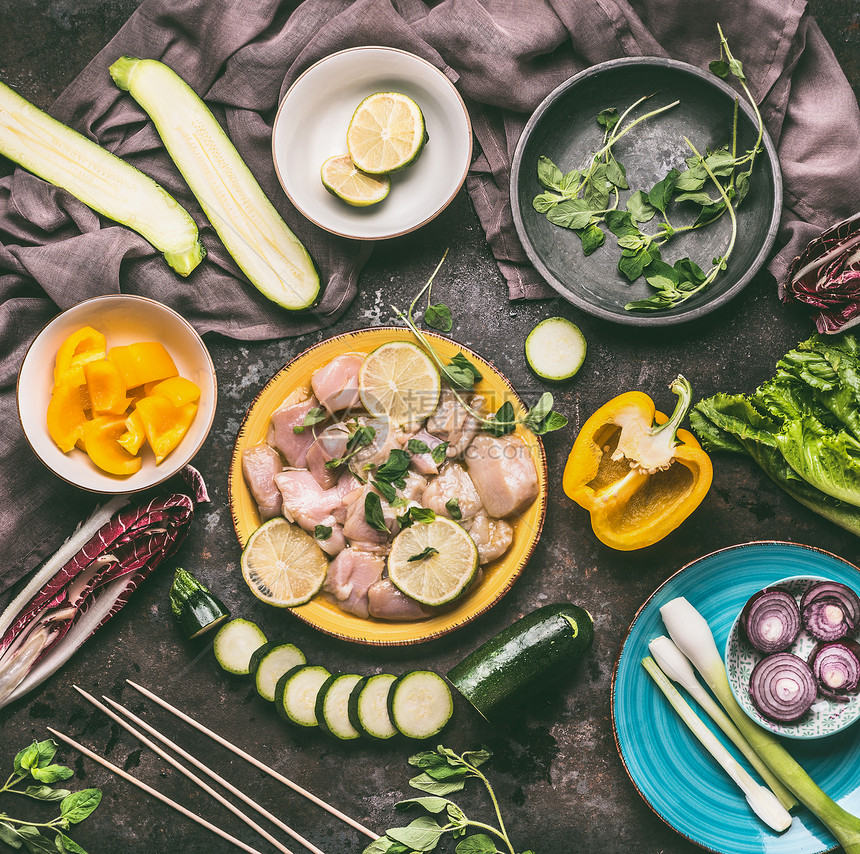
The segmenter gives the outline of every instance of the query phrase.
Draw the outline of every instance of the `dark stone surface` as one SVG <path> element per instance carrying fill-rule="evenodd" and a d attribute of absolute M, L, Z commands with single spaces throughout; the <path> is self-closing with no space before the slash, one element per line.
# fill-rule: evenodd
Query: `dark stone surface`
<path fill-rule="evenodd" d="M 208 339 L 218 369 L 220 396 L 215 428 L 196 462 L 208 481 L 214 501 L 202 508 L 178 560 L 216 590 L 236 614 L 258 621 L 270 637 L 286 636 L 328 668 L 367 673 L 429 666 L 444 671 L 484 640 L 539 604 L 570 599 L 590 609 L 598 632 L 592 653 L 557 693 L 536 697 L 517 719 L 492 728 L 458 700 L 454 721 L 441 741 L 458 750 L 486 743 L 496 752 L 490 771 L 518 851 L 683 854 L 700 850 L 667 827 L 636 794 L 615 751 L 609 697 L 612 669 L 628 624 L 651 590 L 687 562 L 714 549 L 753 539 L 783 539 L 825 548 L 856 562 L 859 541 L 798 506 L 746 461 L 718 457 L 713 487 L 702 506 L 681 528 L 655 547 L 631 554 L 610 551 L 595 540 L 585 513 L 563 496 L 559 477 L 577 427 L 597 407 L 621 390 L 638 388 L 652 394 L 663 408 L 673 406 L 666 385 L 681 370 L 692 382 L 697 397 L 721 390 L 751 390 L 770 374 L 777 359 L 812 329 L 805 314 L 779 305 L 773 280 L 763 273 L 733 302 L 708 318 L 679 328 L 655 331 L 625 329 L 582 315 L 559 299 L 510 305 L 467 196 L 462 192 L 445 215 L 418 233 L 378 246 L 362 277 L 359 297 L 335 332 L 393 321 L 390 303 L 405 304 L 430 273 L 445 247 L 452 248 L 435 290 L 455 311 L 454 337 L 492 359 L 526 396 L 543 390 L 526 368 L 521 343 L 536 321 L 557 313 L 580 324 L 590 345 L 586 364 L 574 380 L 557 391 L 557 408 L 569 415 L 572 426 L 547 438 L 551 488 L 547 524 L 532 562 L 506 598 L 476 623 L 432 644 L 390 650 L 358 646 L 327 638 L 285 614 L 252 601 L 238 572 L 239 551 L 231 526 L 226 483 L 231 450 L 242 414 L 266 380 L 292 356 L 324 335 L 255 345 Z M 53 725 L 257 847 L 255 835 L 76 695 L 73 685 L 120 700 L 214 766 L 329 853 L 361 851 L 364 839 L 144 701 L 123 682 L 132 677 L 204 720 L 207 724 L 375 830 L 398 824 L 392 804 L 409 793 L 408 743 L 340 745 L 318 733 L 289 731 L 270 707 L 255 697 L 248 681 L 223 675 L 206 644 L 186 643 L 170 618 L 167 597 L 171 573 L 167 567 L 139 589 L 126 609 L 95 636 L 61 672 L 30 696 L 0 712 L 0 762 L 9 766 L 14 752 Z M 0 76 L 44 108 L 99 50 L 136 6 L 135 0 L 0 0 Z M 73 784 L 103 787 L 103 806 L 72 834 L 88 852 L 224 852 L 235 850 L 77 754 L 64 748 L 59 755 L 78 772 Z M 816 0 L 811 5 L 858 91 L 858 0 Z M 480 812 L 486 805 L 468 793 L 462 803 Z"/>

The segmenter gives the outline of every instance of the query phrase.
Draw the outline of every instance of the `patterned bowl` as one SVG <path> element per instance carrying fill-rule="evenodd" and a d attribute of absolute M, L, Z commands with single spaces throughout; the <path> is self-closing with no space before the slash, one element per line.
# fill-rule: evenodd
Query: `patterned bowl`
<path fill-rule="evenodd" d="M 766 718 L 756 709 L 751 700 L 748 688 L 752 669 L 765 656 L 750 644 L 740 629 L 740 612 L 733 624 L 728 637 L 725 650 L 725 661 L 730 685 L 737 701 L 751 718 L 777 735 L 797 739 L 817 739 L 837 733 L 854 723 L 860 716 L 860 696 L 855 695 L 846 702 L 841 702 L 819 695 L 809 711 L 796 721 L 788 723 L 773 722 Z M 799 601 L 806 590 L 813 584 L 824 579 L 812 576 L 794 576 L 775 582 L 767 587 L 784 589 Z M 787 651 L 795 653 L 805 660 L 817 642 L 803 627 L 798 637 Z"/>

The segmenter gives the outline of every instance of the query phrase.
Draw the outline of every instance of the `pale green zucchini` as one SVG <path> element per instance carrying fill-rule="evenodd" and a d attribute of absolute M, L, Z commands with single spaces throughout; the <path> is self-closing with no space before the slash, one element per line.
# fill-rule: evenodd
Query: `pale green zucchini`
<path fill-rule="evenodd" d="M 130 94 L 150 116 L 168 152 L 232 257 L 251 282 L 268 298 L 286 309 L 297 310 L 308 308 L 317 298 L 320 287 L 319 278 L 309 254 L 272 205 L 220 125 L 201 99 L 175 72 L 161 62 L 125 56 L 113 63 L 109 70 L 116 84 Z"/>
<path fill-rule="evenodd" d="M 45 113 L 4 84 L 0 83 L 0 153 L 44 180 L 66 190 L 95 211 L 134 230 L 164 254 L 165 260 L 179 275 L 186 276 L 198 265 L 205 255 L 196 224 L 190 215 L 167 191 L 146 175 L 89 139 Z"/>

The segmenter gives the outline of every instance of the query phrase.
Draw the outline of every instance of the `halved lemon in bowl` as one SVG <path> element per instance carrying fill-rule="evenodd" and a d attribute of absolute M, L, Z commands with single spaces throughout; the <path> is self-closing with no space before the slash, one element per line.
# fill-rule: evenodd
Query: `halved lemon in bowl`
<path fill-rule="evenodd" d="M 364 99 L 355 110 L 348 127 L 346 136 L 348 153 L 356 167 L 367 174 L 378 175 L 394 172 L 406 167 L 416 160 L 428 138 L 422 111 L 416 102 L 407 96 L 396 92 L 377 92 Z"/>
<path fill-rule="evenodd" d="M 376 176 L 366 174 L 357 168 L 348 154 L 341 154 L 328 158 L 321 166 L 321 179 L 324 186 L 328 191 L 348 204 L 357 207 L 365 207 L 379 203 L 387 197 L 390 189 L 390 180 L 386 175 Z"/>

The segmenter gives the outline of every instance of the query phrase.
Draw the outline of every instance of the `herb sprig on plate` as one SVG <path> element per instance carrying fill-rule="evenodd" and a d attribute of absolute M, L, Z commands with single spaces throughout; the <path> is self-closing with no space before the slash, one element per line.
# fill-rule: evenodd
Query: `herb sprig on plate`
<path fill-rule="evenodd" d="M 447 834 L 458 840 L 455 850 L 458 854 L 517 854 L 502 817 L 498 800 L 490 782 L 479 768 L 493 756 L 486 748 L 459 754 L 441 745 L 434 751 L 427 751 L 411 756 L 408 763 L 422 772 L 410 780 L 410 785 L 426 795 L 398 802 L 395 808 L 406 811 L 418 808 L 424 813 L 405 826 L 392 828 L 365 848 L 362 854 L 404 854 L 433 851 Z M 469 779 L 479 779 L 484 785 L 494 809 L 496 824 L 470 819 L 458 805 L 447 796 L 462 790 Z M 520 854 L 535 854 L 531 850 Z"/>
<path fill-rule="evenodd" d="M 642 276 L 655 291 L 651 296 L 625 304 L 627 310 L 659 311 L 674 308 L 709 286 L 725 268 L 735 246 L 738 232 L 736 210 L 748 194 L 754 163 L 762 148 L 763 120 L 749 89 L 741 62 L 733 56 L 719 24 L 720 58 L 709 65 L 711 72 L 724 79 L 732 75 L 739 83 L 756 116 L 759 134 L 751 150 L 738 152 L 738 100 L 734 105 L 732 139 L 715 151 L 700 152 L 686 136 L 684 140 L 691 152 L 684 170 L 673 168 L 649 190 L 636 189 L 627 197 L 624 210 L 620 209 L 620 191 L 629 189 L 625 167 L 617 160 L 613 146 L 637 125 L 678 105 L 678 100 L 625 123 L 629 115 L 652 95 L 639 99 L 619 116 L 615 108 L 603 109 L 595 118 L 604 131 L 601 148 L 586 157 L 586 167 L 565 173 L 547 157 L 538 158 L 537 178 L 544 190 L 533 199 L 533 208 L 555 224 L 572 230 L 581 238 L 584 255 L 589 255 L 606 242 L 605 228 L 615 236 L 621 252 L 617 270 L 631 282 Z M 731 222 L 731 233 L 724 252 L 713 259 L 707 271 L 687 256 L 670 265 L 663 260 L 661 248 L 678 236 L 709 226 L 727 213 Z M 682 225 L 670 220 L 680 205 L 694 208 L 694 217 Z M 649 232 L 643 227 L 658 216 L 661 221 Z"/>

